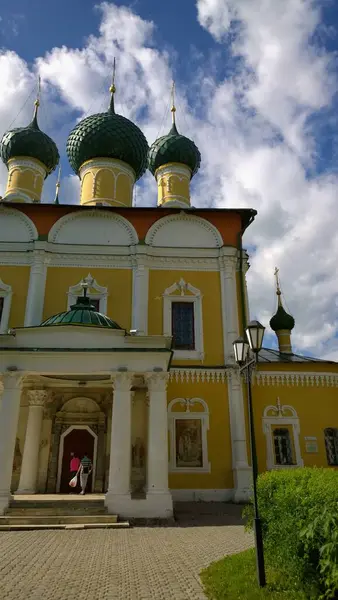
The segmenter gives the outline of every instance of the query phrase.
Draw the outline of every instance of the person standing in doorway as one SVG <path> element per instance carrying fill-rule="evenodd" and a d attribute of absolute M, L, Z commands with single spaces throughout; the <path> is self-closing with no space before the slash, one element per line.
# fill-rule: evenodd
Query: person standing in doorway
<path fill-rule="evenodd" d="M 88 478 L 92 471 L 92 462 L 87 453 L 86 452 L 81 460 L 80 469 L 80 482 L 81 490 L 80 494 L 83 495 L 85 494 L 86 486 L 87 486 Z"/>
<path fill-rule="evenodd" d="M 77 474 L 79 470 L 81 463 L 81 462 L 79 458 L 76 453 L 72 452 L 71 451 L 70 458 L 71 456 L 70 465 L 70 480 L 74 478 Z"/>

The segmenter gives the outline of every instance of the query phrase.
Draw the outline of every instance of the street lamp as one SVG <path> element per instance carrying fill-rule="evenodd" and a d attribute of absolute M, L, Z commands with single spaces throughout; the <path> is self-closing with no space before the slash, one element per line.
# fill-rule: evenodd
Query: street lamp
<path fill-rule="evenodd" d="M 257 579 L 260 587 L 264 587 L 266 584 L 262 530 L 261 520 L 259 514 L 257 495 L 257 485 L 258 469 L 256 447 L 254 424 L 254 419 L 252 401 L 251 378 L 252 371 L 257 364 L 258 354 L 261 349 L 264 335 L 265 328 L 257 321 L 251 321 L 248 325 L 245 331 L 246 339 L 241 338 L 236 339 L 233 343 L 235 359 L 240 368 L 240 373 L 245 373 L 248 392 L 248 408 L 250 435 L 251 458 L 253 478 L 254 520 L 254 527 L 256 551 Z M 255 358 L 248 360 L 248 354 L 249 347 Z"/>

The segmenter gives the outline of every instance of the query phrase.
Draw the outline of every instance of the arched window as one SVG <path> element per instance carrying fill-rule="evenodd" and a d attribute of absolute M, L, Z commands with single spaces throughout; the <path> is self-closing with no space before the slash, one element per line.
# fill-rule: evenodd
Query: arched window
<path fill-rule="evenodd" d="M 325 444 L 326 448 L 327 458 L 328 465 L 333 466 L 338 466 L 338 428 L 328 428 L 324 430 L 325 440 Z"/>
<path fill-rule="evenodd" d="M 289 430 L 285 428 L 274 428 L 273 431 L 274 448 L 275 456 L 275 465 L 294 465 L 293 452 L 292 445 Z"/>

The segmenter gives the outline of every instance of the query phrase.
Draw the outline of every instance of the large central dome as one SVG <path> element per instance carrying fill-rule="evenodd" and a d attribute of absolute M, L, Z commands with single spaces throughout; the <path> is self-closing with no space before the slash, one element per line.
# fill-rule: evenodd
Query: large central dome
<path fill-rule="evenodd" d="M 113 95 L 112 96 L 111 104 L 107 112 L 95 114 L 85 118 L 70 132 L 67 142 L 67 153 L 70 165 L 77 174 L 82 164 L 89 160 L 96 158 L 111 158 L 118 159 L 128 164 L 135 171 L 136 179 L 140 179 L 147 167 L 148 143 L 142 131 L 132 122 L 126 118 L 115 113 Z"/>

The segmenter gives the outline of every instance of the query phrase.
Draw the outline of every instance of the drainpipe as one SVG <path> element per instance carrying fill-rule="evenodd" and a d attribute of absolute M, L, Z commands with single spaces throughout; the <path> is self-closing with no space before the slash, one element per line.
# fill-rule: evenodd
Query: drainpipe
<path fill-rule="evenodd" d="M 254 221 L 255 215 L 252 215 L 249 220 L 247 224 L 237 235 L 237 249 L 239 253 L 240 259 L 239 265 L 240 283 L 240 302 L 242 318 L 242 327 L 241 336 L 245 337 L 243 336 L 247 325 L 247 319 L 245 301 L 244 287 L 243 268 L 243 236 L 245 231 L 250 224 Z"/>

